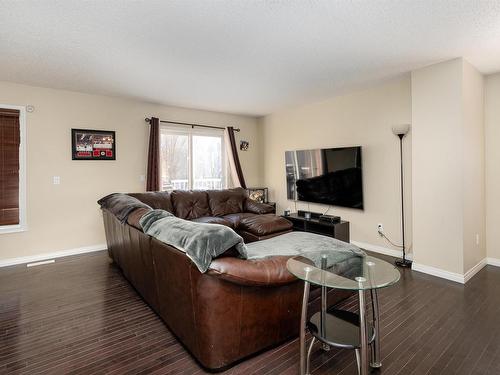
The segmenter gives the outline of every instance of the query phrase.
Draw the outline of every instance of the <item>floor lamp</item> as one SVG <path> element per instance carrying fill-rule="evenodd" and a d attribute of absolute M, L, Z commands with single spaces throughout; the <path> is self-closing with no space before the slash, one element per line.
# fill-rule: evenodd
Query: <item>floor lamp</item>
<path fill-rule="evenodd" d="M 400 148 L 400 172 L 401 204 L 401 212 L 402 234 L 402 259 L 395 259 L 395 264 L 400 267 L 411 268 L 412 262 L 411 260 L 406 259 L 405 234 L 405 225 L 404 202 L 404 174 L 403 151 L 403 139 L 410 129 L 410 125 L 406 124 L 405 125 L 397 126 L 393 127 L 392 132 L 399 138 Z"/>

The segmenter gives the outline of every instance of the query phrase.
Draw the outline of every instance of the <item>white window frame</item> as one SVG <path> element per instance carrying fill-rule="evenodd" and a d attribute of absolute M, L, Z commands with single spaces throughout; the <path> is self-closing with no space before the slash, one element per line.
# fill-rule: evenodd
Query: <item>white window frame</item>
<path fill-rule="evenodd" d="M 221 137 L 221 158 L 222 156 L 221 164 L 223 176 L 222 181 L 223 186 L 222 189 L 228 188 L 228 163 L 223 129 L 213 129 L 207 128 L 170 125 L 160 125 L 160 135 L 163 130 L 171 134 L 184 135 L 188 136 L 188 190 L 193 190 L 193 186 L 194 180 L 192 160 L 193 158 L 193 149 L 192 145 L 193 141 L 193 136 L 206 136 Z"/>
<path fill-rule="evenodd" d="M 11 225 L 0 225 L 0 234 L 7 233 L 23 232 L 28 230 L 26 204 L 26 142 L 27 138 L 26 133 L 26 110 L 25 106 L 19 106 L 3 104 L 0 104 L 0 108 L 8 109 L 19 110 L 20 139 L 19 154 L 19 224 Z"/>

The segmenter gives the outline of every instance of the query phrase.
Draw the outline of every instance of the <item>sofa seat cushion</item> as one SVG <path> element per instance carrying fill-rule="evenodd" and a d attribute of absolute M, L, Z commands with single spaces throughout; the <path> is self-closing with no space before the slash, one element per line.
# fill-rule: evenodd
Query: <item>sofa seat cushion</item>
<path fill-rule="evenodd" d="M 278 232 L 267 235 L 260 236 L 241 229 L 236 232 L 245 240 L 243 241 L 247 244 L 257 241 L 260 241 L 268 239 L 288 233 L 292 232 L 293 230 L 291 229 L 287 231 Z"/>
<path fill-rule="evenodd" d="M 176 190 L 170 193 L 175 216 L 183 219 L 190 220 L 206 216 L 212 216 L 210 210 L 208 199 L 207 191 L 186 191 Z"/>
<path fill-rule="evenodd" d="M 221 217 L 206 216 L 202 217 L 201 217 L 191 220 L 195 222 L 202 223 L 219 224 L 227 226 L 234 229 L 234 224 L 231 222 Z"/>
<path fill-rule="evenodd" d="M 292 229 L 292 223 L 284 218 L 270 214 L 263 215 L 254 215 L 246 217 L 241 219 L 237 228 L 254 234 L 258 236 L 264 236 L 279 232 L 287 231 Z"/>
<path fill-rule="evenodd" d="M 238 228 L 239 224 L 241 220 L 249 217 L 257 216 L 259 216 L 253 213 L 241 212 L 243 213 L 237 213 L 226 215 L 223 216 L 224 219 L 232 223 L 234 228 Z"/>
<path fill-rule="evenodd" d="M 213 216 L 223 216 L 228 214 L 239 213 L 243 212 L 244 204 L 247 197 L 246 189 L 240 188 L 233 188 L 235 189 L 217 190 L 212 190 L 208 191 L 209 203 L 211 211 Z"/>
<path fill-rule="evenodd" d="M 271 206 L 272 205 L 256 202 L 249 198 L 248 197 L 245 201 L 244 206 L 244 210 L 245 212 L 249 212 L 257 214 L 264 214 L 275 213 L 275 207 Z"/>

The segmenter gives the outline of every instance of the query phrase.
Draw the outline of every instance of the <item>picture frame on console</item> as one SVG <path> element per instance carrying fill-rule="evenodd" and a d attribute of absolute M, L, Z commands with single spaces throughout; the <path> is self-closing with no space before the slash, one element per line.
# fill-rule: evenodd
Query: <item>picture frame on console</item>
<path fill-rule="evenodd" d="M 266 187 L 258 187 L 254 188 L 246 188 L 249 198 L 259 203 L 268 203 L 268 188 Z"/>

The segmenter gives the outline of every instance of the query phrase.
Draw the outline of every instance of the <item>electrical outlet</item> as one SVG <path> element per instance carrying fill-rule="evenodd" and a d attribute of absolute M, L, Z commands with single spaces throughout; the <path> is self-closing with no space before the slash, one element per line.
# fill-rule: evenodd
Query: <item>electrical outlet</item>
<path fill-rule="evenodd" d="M 479 234 L 476 234 L 476 245 L 479 245 L 480 241 L 480 237 Z"/>
<path fill-rule="evenodd" d="M 61 182 L 60 176 L 53 176 L 53 184 L 55 185 L 59 185 Z"/>
<path fill-rule="evenodd" d="M 377 227 L 377 231 L 381 236 L 384 231 L 383 224 L 379 223 Z"/>

